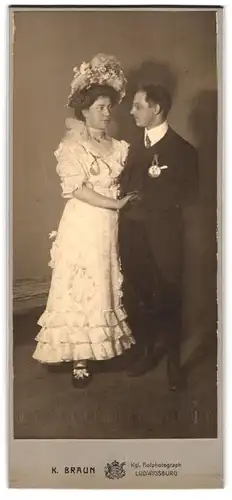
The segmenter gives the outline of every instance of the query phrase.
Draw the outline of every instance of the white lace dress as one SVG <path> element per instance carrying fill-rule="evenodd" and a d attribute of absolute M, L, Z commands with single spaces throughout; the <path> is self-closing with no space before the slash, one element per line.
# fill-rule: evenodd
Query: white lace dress
<path fill-rule="evenodd" d="M 57 171 L 61 178 L 62 196 L 68 199 L 52 246 L 50 265 L 53 269 L 51 284 L 46 309 L 37 323 L 42 327 L 36 338 L 37 345 L 32 357 L 43 363 L 56 363 L 64 361 L 89 359 L 96 360 L 108 359 L 121 354 L 125 349 L 129 348 L 134 341 L 126 321 L 126 313 L 122 305 L 122 276 L 120 269 L 118 250 L 118 211 L 91 206 L 73 197 L 72 192 L 77 189 L 81 189 L 84 184 L 102 195 L 117 198 L 117 178 L 123 167 L 128 151 L 128 144 L 123 141 L 112 140 L 110 149 L 105 150 L 88 141 L 84 124 L 73 119 L 69 119 L 69 129 L 55 154 L 58 162 Z"/>

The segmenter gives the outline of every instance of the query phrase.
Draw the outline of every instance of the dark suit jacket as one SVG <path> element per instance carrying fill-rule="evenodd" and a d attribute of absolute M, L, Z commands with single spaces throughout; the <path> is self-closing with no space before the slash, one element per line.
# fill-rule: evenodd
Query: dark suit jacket
<path fill-rule="evenodd" d="M 142 129 L 140 139 L 130 149 L 126 165 L 121 177 L 121 194 L 135 190 L 141 191 L 142 201 L 133 205 L 127 204 L 121 212 L 121 217 L 129 219 L 142 220 L 147 227 L 151 248 L 157 264 L 165 280 L 179 281 L 181 272 L 183 224 L 182 211 L 186 205 L 193 204 L 196 198 L 198 183 L 197 152 L 195 148 L 169 127 L 165 136 L 151 148 L 146 149 L 144 145 L 144 133 Z M 159 177 L 153 178 L 148 175 L 149 167 L 155 154 L 158 155 L 159 166 L 167 166 L 168 168 L 162 171 Z"/>

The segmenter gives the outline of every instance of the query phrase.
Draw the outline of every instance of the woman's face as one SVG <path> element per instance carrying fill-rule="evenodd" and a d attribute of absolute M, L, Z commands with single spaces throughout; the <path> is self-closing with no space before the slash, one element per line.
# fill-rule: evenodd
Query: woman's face
<path fill-rule="evenodd" d="M 93 104 L 91 105 L 89 109 L 83 110 L 83 114 L 86 120 L 86 124 L 88 127 L 102 130 L 106 129 L 109 123 L 111 117 L 112 107 L 111 101 L 109 97 L 103 96 L 97 98 Z"/>

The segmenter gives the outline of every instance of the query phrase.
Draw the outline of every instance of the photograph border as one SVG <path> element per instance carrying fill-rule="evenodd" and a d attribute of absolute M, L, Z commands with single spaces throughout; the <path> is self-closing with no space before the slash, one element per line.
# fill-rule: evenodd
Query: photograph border
<path fill-rule="evenodd" d="M 222 295 L 223 291 L 222 246 L 223 242 L 222 227 L 222 184 L 223 162 L 224 157 L 222 136 L 223 132 L 223 63 L 222 59 L 223 45 L 223 23 L 224 15 L 223 7 L 205 8 L 217 12 L 217 60 L 218 82 L 218 148 L 217 171 L 217 221 L 218 263 L 217 278 L 218 300 L 218 345 L 217 349 L 218 365 L 218 437 L 214 439 L 160 439 L 137 440 L 129 439 L 105 440 L 95 439 L 29 440 L 13 439 L 13 340 L 12 335 L 13 329 L 12 322 L 13 314 L 12 289 L 12 267 L 9 265 L 8 315 L 9 334 L 8 341 L 9 377 L 9 414 L 10 418 L 9 429 L 9 479 L 11 488 L 64 488 L 87 489 L 92 488 L 111 489 L 144 489 L 223 488 L 222 458 L 223 454 L 222 436 L 223 404 L 223 376 L 222 360 L 224 343 L 222 339 L 223 326 L 222 321 Z M 151 461 L 179 461 L 182 465 L 181 472 L 178 477 L 162 479 L 154 477 L 140 477 L 136 479 L 133 468 L 128 468 L 127 473 L 121 482 L 114 483 L 108 480 L 104 473 L 105 465 L 115 459 L 126 464 L 134 462 Z M 9 134 L 12 127 L 12 97 L 13 79 L 12 75 L 13 45 L 12 39 L 14 30 L 12 12 L 31 10 L 47 10 L 48 6 L 40 7 L 24 8 L 9 6 L 8 10 L 10 27 L 9 32 L 10 62 L 10 88 L 9 111 L 10 115 Z M 61 472 L 57 474 L 52 472 L 52 467 L 62 471 L 66 465 L 78 463 L 81 467 L 92 462 L 98 472 L 91 477 L 87 476 L 66 476 Z M 145 7 L 151 10 L 204 10 L 205 7 L 160 7 Z M 12 190 L 13 172 L 13 154 L 11 142 L 10 153 L 8 158 L 10 177 L 9 182 Z M 10 245 L 12 241 L 12 223 L 13 219 L 12 206 L 9 202 L 10 220 L 9 256 L 12 261 L 12 249 Z M 75 7 L 56 8 L 52 6 L 53 10 L 83 10 L 81 6 Z M 131 10 L 133 7 L 115 7 L 115 10 Z M 99 10 L 99 6 L 93 7 L 83 7 L 89 10 Z M 106 6 L 101 6 L 102 9 L 109 10 Z M 20 456 L 24 457 L 23 463 Z"/>

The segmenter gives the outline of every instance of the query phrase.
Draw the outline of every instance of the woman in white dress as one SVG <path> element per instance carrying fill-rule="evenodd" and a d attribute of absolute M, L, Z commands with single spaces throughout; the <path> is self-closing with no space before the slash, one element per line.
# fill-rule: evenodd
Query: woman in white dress
<path fill-rule="evenodd" d="M 41 363 L 55 364 L 67 361 L 73 361 L 72 381 L 75 387 L 84 387 L 91 379 L 87 360 L 105 360 L 120 355 L 135 342 L 126 321 L 126 313 L 122 304 L 122 280 L 118 252 L 118 211 L 137 195 L 129 194 L 122 199 L 118 199 L 118 178 L 127 157 L 128 145 L 125 141 L 118 141 L 108 136 L 106 130 L 110 119 L 112 106 L 124 96 L 126 80 L 118 62 L 113 57 L 100 54 L 94 57 L 90 64 L 82 63 L 80 70 L 74 69 L 75 74 L 68 105 L 75 110 L 75 118 L 66 119 L 67 131 L 55 154 L 57 161 L 57 172 L 61 179 L 62 195 L 67 201 L 57 232 L 53 232 L 51 236 L 55 236 L 51 251 L 51 260 L 50 265 L 53 269 L 51 284 L 46 309 L 37 323 L 42 327 L 36 338 L 37 344 L 33 357 Z"/>

